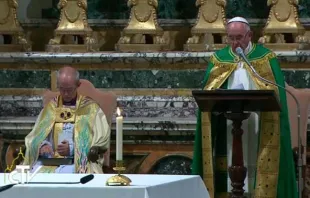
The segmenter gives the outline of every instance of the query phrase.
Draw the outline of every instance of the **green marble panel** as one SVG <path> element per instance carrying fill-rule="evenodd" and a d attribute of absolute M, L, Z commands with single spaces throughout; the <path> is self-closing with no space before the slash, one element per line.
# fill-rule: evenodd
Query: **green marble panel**
<path fill-rule="evenodd" d="M 310 0 L 299 0 L 299 14 L 300 18 L 309 18 L 310 16 Z"/>
<path fill-rule="evenodd" d="M 251 14 L 253 18 L 257 18 L 264 19 L 268 18 L 269 11 L 270 9 L 267 5 L 267 0 L 247 0 L 249 5 Z M 231 17 L 237 16 L 235 15 L 231 15 Z M 228 13 L 232 13 L 233 12 L 227 11 Z M 236 0 L 235 2 L 237 2 Z M 242 16 L 242 13 L 241 14 Z"/>
<path fill-rule="evenodd" d="M 90 80 L 96 88 L 201 88 L 205 72 L 202 70 L 183 70 L 179 71 L 163 70 L 158 71 L 144 70 L 139 70 L 137 71 L 80 71 L 81 78 Z M 50 73 L 47 71 L 18 71 L 2 70 L 0 73 L 0 88 L 50 88 Z M 288 84 L 297 88 L 306 88 L 310 87 L 310 71 L 293 71 L 290 70 L 286 71 L 282 71 Z"/>
<path fill-rule="evenodd" d="M 127 0 L 88 0 L 88 18 L 91 19 L 128 19 L 130 10 L 127 6 Z"/>
<path fill-rule="evenodd" d="M 46 71 L 17 71 L 5 70 L 1 70 L 0 73 L 0 88 L 50 88 L 50 72 Z"/>
<path fill-rule="evenodd" d="M 201 87 L 204 75 L 204 71 L 166 71 L 162 70 L 157 72 L 153 72 L 149 70 L 143 71 L 138 71 L 80 71 L 81 78 L 89 79 L 93 83 L 95 87 L 102 88 L 186 88 Z"/>
<path fill-rule="evenodd" d="M 52 7 L 50 8 L 42 9 L 42 18 L 45 19 L 59 19 L 60 13 L 58 7 L 57 9 L 57 5 L 59 1 L 60 0 L 52 0 Z"/>
<path fill-rule="evenodd" d="M 130 10 L 127 4 L 127 0 L 88 0 L 88 19 L 128 19 L 129 17 Z M 189 19 L 196 18 L 197 12 L 197 8 L 195 5 L 195 0 L 159 0 L 158 11 L 158 17 L 166 19 Z M 59 18 L 59 11 L 57 8 L 57 4 L 60 0 L 53 0 L 53 8 L 43 9 L 42 12 L 42 18 L 55 19 Z"/>
<path fill-rule="evenodd" d="M 254 17 L 255 15 L 251 2 L 252 1 L 246 0 L 237 0 L 239 1 L 233 0 L 227 0 L 226 10 L 226 14 L 228 18 L 232 18 L 236 16 L 241 16 L 247 18 L 256 18 Z M 263 2 L 262 3 L 263 5 Z"/>
<path fill-rule="evenodd" d="M 129 17 L 129 9 L 127 6 L 127 1 L 125 0 L 88 0 L 88 19 L 128 19 Z M 53 0 L 52 8 L 43 9 L 42 12 L 42 18 L 53 19 L 58 19 L 60 13 L 57 7 L 59 0 Z"/>
<path fill-rule="evenodd" d="M 198 9 L 195 5 L 196 0 L 159 0 L 158 13 L 158 18 L 167 19 L 192 19 L 196 18 L 198 10 Z"/>
<path fill-rule="evenodd" d="M 310 88 L 310 71 L 305 71 L 295 70 L 297 71 L 290 70 L 286 70 L 288 71 L 283 71 L 284 76 L 287 83 L 292 86 L 296 88 Z"/>
<path fill-rule="evenodd" d="M 205 72 L 201 70 L 195 71 L 188 71 L 184 70 L 180 71 L 166 71 L 162 70 L 155 73 L 149 70 L 147 71 L 85 71 L 81 71 L 81 77 L 90 80 L 96 87 L 101 88 L 201 88 Z M 305 88 L 310 87 L 310 71 L 295 71 L 289 70 L 283 72 L 287 83 L 297 88 Z"/>
<path fill-rule="evenodd" d="M 88 0 L 88 19 L 128 19 L 130 10 L 127 6 L 127 0 Z M 242 16 L 246 18 L 262 18 L 267 19 L 270 8 L 267 5 L 267 0 L 227 0 L 226 13 L 227 18 L 238 16 Z M 159 0 L 158 11 L 158 17 L 164 19 L 192 19 L 196 18 L 197 12 L 197 8 L 195 5 L 196 0 Z M 55 19 L 59 19 L 59 11 L 57 8 L 57 4 L 59 0 L 53 0 L 53 8 L 43 9 L 42 14 L 43 18 Z M 310 18 L 310 0 L 300 0 L 298 10 L 299 8 L 299 14 L 301 18 Z"/>

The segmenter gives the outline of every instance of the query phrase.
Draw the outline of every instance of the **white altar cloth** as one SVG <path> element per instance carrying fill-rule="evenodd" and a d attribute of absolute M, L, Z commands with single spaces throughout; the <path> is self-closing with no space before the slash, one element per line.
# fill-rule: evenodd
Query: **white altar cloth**
<path fill-rule="evenodd" d="M 93 180 L 85 184 L 22 184 L 16 185 L 8 190 L 0 192 L 0 198 L 71 198 L 102 198 L 100 197 L 109 198 L 209 198 L 209 194 L 202 180 L 199 176 L 171 175 L 138 175 L 140 174 L 127 175 L 132 181 L 131 186 L 124 186 L 120 187 L 114 186 L 106 186 L 105 184 L 108 178 L 114 175 L 106 174 L 95 174 Z M 77 182 L 86 174 L 46 174 L 42 173 L 34 176 L 30 182 Z M 5 176 L 2 172 L 0 175 L 0 186 L 2 186 L 9 183 L 9 181 L 5 180 Z M 20 178 L 18 174 L 13 178 Z"/>

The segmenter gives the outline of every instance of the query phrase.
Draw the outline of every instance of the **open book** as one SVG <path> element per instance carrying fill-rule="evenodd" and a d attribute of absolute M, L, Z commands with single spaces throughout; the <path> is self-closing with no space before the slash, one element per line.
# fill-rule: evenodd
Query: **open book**
<path fill-rule="evenodd" d="M 73 142 L 74 126 L 73 124 L 69 123 L 64 123 L 63 130 L 58 135 L 58 145 L 65 140 L 69 142 L 71 145 Z"/>

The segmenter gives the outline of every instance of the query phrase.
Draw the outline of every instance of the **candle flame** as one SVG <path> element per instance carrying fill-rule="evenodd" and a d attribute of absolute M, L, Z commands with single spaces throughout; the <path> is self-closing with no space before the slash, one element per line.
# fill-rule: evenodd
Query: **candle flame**
<path fill-rule="evenodd" d="M 121 116 L 121 111 L 119 107 L 117 107 L 117 115 L 120 116 Z"/>

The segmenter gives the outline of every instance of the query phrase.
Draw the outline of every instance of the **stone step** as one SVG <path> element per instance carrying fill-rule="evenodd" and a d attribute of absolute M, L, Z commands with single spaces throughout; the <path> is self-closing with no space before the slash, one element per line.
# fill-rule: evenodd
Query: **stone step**
<path fill-rule="evenodd" d="M 124 117 L 124 134 L 126 139 L 131 141 L 144 139 L 151 139 L 151 135 L 153 140 L 160 139 L 169 141 L 177 138 L 189 140 L 193 141 L 193 135 L 195 131 L 196 123 L 196 119 L 197 105 L 192 97 L 160 96 L 120 96 L 118 99 L 118 104 L 122 109 Z M 31 97 L 15 96 L 2 96 L 0 99 L 0 129 L 1 133 L 11 137 L 15 134 L 24 136 L 30 132 L 34 124 L 36 118 L 42 108 L 42 97 L 38 96 Z M 115 116 L 114 114 L 112 128 L 112 140 L 114 139 L 115 127 Z M 310 130 L 310 117 L 308 120 L 308 127 Z M 308 140 L 310 146 L 310 136 Z"/>
<path fill-rule="evenodd" d="M 159 97 L 155 96 L 123 96 L 118 98 L 118 105 L 122 110 L 124 116 L 129 117 L 165 117 L 180 118 L 195 117 L 197 108 L 197 105 L 192 97 L 186 97 L 164 96 Z M 37 116 L 40 112 L 43 106 L 42 97 L 38 96 L 37 97 L 7 96 L 0 96 L 0 117 L 6 117 L 8 116 L 13 117 L 18 116 L 16 117 L 25 116 L 23 117 L 32 116 Z"/>
<path fill-rule="evenodd" d="M 192 143 L 194 140 L 194 135 L 196 127 L 196 117 L 179 118 L 159 117 L 148 118 L 146 117 L 124 117 L 123 129 L 124 131 L 124 142 L 131 143 L 137 143 L 137 141 L 145 143 L 154 143 L 160 141 L 166 141 L 185 142 Z M 27 117 L 0 117 L 0 131 L 4 138 L 5 139 L 18 139 L 22 138 L 30 132 L 35 124 L 36 118 L 35 116 L 29 116 Z M 111 136 L 111 141 L 114 142 L 116 129 L 115 122 L 115 117 L 112 121 Z M 307 152 L 308 159 L 310 157 L 310 148 Z"/>
<path fill-rule="evenodd" d="M 166 143 L 193 143 L 196 124 L 196 118 L 194 117 L 173 119 L 171 118 L 140 118 L 128 118 L 124 117 L 123 129 L 124 131 L 124 143 L 158 143 L 162 141 Z M 4 139 L 15 139 L 22 140 L 32 129 L 36 121 L 36 117 L 0 117 L 0 130 L 2 135 Z M 112 124 L 112 132 L 111 139 L 112 143 L 114 142 L 116 129 L 115 123 L 115 119 L 113 119 Z"/>

